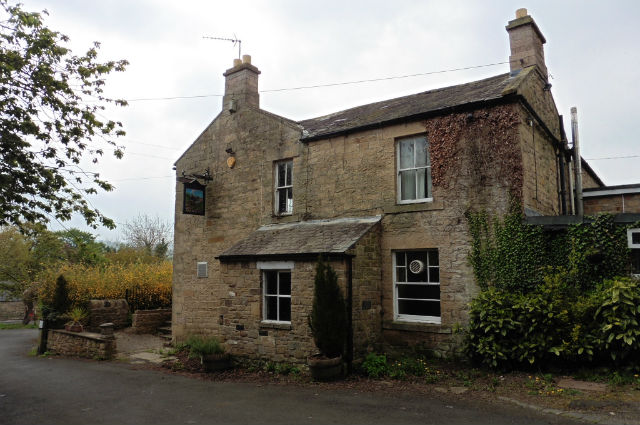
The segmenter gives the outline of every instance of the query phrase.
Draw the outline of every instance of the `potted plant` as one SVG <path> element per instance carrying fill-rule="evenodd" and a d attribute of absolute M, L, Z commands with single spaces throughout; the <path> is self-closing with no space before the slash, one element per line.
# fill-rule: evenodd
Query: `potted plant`
<path fill-rule="evenodd" d="M 312 377 L 317 380 L 331 380 L 342 376 L 343 372 L 342 356 L 344 349 L 347 330 L 347 318 L 345 301 L 337 281 L 337 275 L 330 265 L 326 264 L 321 258 L 317 264 L 314 285 L 314 293 L 312 311 L 308 320 L 315 344 L 320 352 L 309 357 L 308 364 Z"/>
<path fill-rule="evenodd" d="M 75 307 L 64 316 L 71 320 L 65 324 L 65 330 L 72 332 L 82 332 L 83 330 L 82 320 L 84 320 L 88 315 L 85 309 L 80 307 Z"/>
<path fill-rule="evenodd" d="M 219 371 L 228 369 L 232 367 L 231 356 L 225 352 L 224 348 L 216 337 L 191 336 L 187 339 L 186 344 L 189 348 L 189 358 L 199 358 L 206 371 Z"/>

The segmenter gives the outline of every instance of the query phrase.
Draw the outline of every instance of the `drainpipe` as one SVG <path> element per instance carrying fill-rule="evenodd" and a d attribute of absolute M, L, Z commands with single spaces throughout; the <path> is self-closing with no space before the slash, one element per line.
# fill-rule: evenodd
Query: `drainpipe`
<path fill-rule="evenodd" d="M 347 322 L 348 327 L 346 360 L 347 362 L 347 373 L 352 374 L 353 348 L 353 305 L 352 307 L 353 299 L 353 272 L 352 268 L 353 266 L 352 257 L 348 256 L 346 259 L 347 263 Z"/>
<path fill-rule="evenodd" d="M 571 111 L 572 137 L 575 161 L 576 165 L 575 164 L 576 181 L 575 179 L 576 214 L 579 216 L 583 216 L 584 212 L 583 204 L 582 181 L 582 173 L 580 149 L 579 140 L 578 127 L 577 108 L 572 106 Z"/>
<path fill-rule="evenodd" d="M 563 119 L 561 115 L 559 115 L 559 125 L 561 129 L 562 139 L 562 147 L 559 149 L 557 157 L 560 176 L 560 195 L 561 211 L 561 215 L 567 215 L 566 190 L 566 183 L 565 179 L 566 177 L 565 162 L 566 158 L 564 154 L 566 143 L 566 138 L 564 128 Z"/>

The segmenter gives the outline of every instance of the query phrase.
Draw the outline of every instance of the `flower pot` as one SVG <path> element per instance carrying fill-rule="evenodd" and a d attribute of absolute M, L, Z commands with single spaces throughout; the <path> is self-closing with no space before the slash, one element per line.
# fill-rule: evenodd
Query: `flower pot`
<path fill-rule="evenodd" d="M 231 357 L 229 353 L 224 353 L 220 354 L 214 354 L 204 355 L 201 357 L 201 361 L 206 371 L 210 372 L 226 370 L 232 368 L 232 364 Z"/>
<path fill-rule="evenodd" d="M 308 357 L 308 364 L 310 372 L 314 380 L 321 381 L 329 381 L 341 378 L 343 375 L 343 367 L 342 356 L 331 358 L 327 358 L 321 355 L 315 355 Z"/>
<path fill-rule="evenodd" d="M 74 323 L 69 323 L 65 324 L 65 330 L 71 332 L 76 332 L 78 333 L 83 332 L 83 327 L 81 323 L 73 322 Z"/>

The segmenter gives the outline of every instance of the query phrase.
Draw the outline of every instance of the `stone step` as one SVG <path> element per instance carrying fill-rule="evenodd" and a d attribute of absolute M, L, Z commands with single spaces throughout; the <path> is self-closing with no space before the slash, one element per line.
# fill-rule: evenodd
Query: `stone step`
<path fill-rule="evenodd" d="M 156 329 L 158 330 L 157 331 L 162 334 L 166 334 L 171 335 L 172 329 L 171 327 L 160 327 Z"/>
<path fill-rule="evenodd" d="M 169 334 L 160 334 L 162 335 L 158 335 L 162 338 L 168 341 L 171 341 L 172 340 L 172 336 Z"/>

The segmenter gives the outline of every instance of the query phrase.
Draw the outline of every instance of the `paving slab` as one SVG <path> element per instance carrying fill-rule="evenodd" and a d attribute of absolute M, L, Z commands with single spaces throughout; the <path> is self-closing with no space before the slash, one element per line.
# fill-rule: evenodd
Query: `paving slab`
<path fill-rule="evenodd" d="M 559 387 L 567 389 L 571 389 L 583 391 L 602 392 L 607 392 L 607 384 L 576 380 L 571 378 L 562 378 L 556 383 Z"/>

